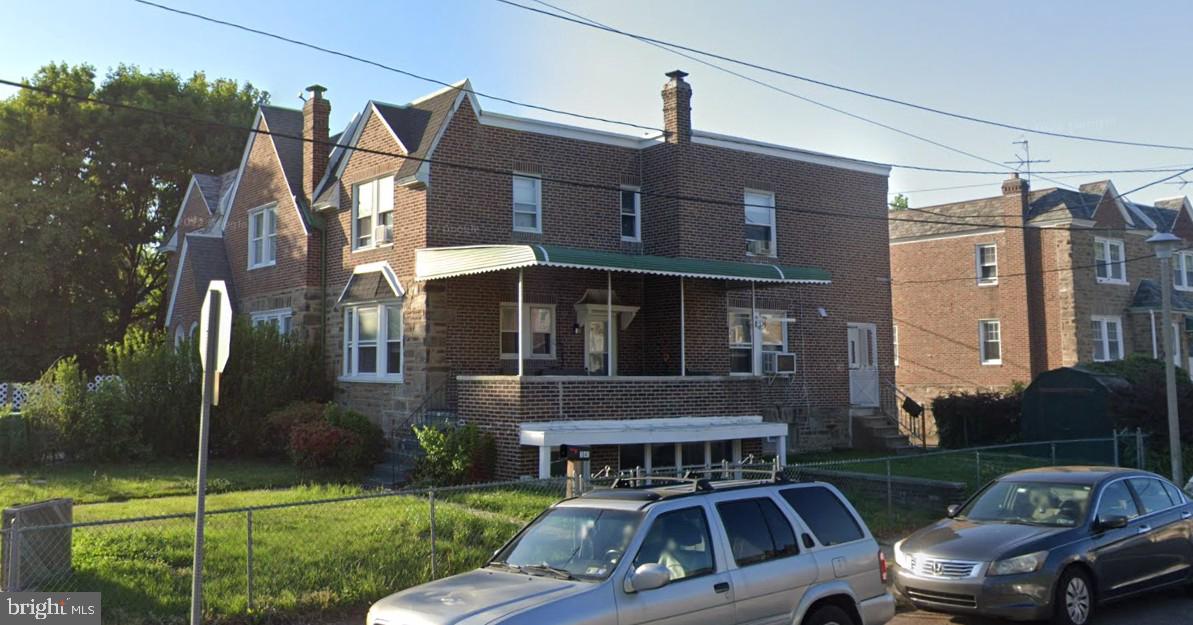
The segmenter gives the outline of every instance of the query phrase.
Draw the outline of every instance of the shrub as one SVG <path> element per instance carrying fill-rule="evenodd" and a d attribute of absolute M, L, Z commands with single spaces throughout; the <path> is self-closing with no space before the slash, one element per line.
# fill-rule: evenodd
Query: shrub
<path fill-rule="evenodd" d="M 491 480 L 495 469 L 496 453 L 495 441 L 491 435 L 480 431 L 470 424 L 461 427 L 441 426 L 414 427 L 414 431 L 424 455 L 419 461 L 414 472 L 416 481 L 424 484 L 444 486 Z"/>
<path fill-rule="evenodd" d="M 286 454 L 290 440 L 290 433 L 295 426 L 323 419 L 328 407 L 324 403 L 309 401 L 294 401 L 269 414 L 267 418 L 268 427 L 267 452 L 282 455 Z"/>
<path fill-rule="evenodd" d="M 336 468 L 354 468 L 359 460 L 361 441 L 358 435 L 346 429 L 333 425 L 325 420 L 319 420 L 295 425 L 291 430 L 289 447 L 291 458 L 298 467 L 306 469 L 335 467 Z"/>
<path fill-rule="evenodd" d="M 326 407 L 324 418 L 333 425 L 355 433 L 361 441 L 357 466 L 370 466 L 379 462 L 382 458 L 385 447 L 384 433 L 380 427 L 372 423 L 365 415 L 334 403 L 329 403 Z"/>
<path fill-rule="evenodd" d="M 25 466 L 35 464 L 40 461 L 43 453 L 44 445 L 42 438 L 29 425 L 26 419 L 20 414 L 13 413 L 6 407 L 0 407 L 0 466 Z"/>
<path fill-rule="evenodd" d="M 22 407 L 22 414 L 28 426 L 43 437 L 44 451 L 55 458 L 66 457 L 84 442 L 81 436 L 79 425 L 83 418 L 87 392 L 86 381 L 74 357 L 62 358 L 51 366 L 29 390 L 26 400 Z"/>
<path fill-rule="evenodd" d="M 1019 421 L 1021 413 L 1022 390 L 1014 390 L 1006 393 L 998 392 L 952 393 L 934 398 L 932 402 L 932 411 L 937 427 L 940 445 L 947 448 L 960 448 L 1016 442 L 1020 436 Z"/>
<path fill-rule="evenodd" d="M 1149 446 L 1168 452 L 1165 364 L 1162 360 L 1136 354 L 1119 361 L 1091 363 L 1081 365 L 1091 371 L 1120 376 L 1131 385 L 1111 395 L 1109 407 L 1116 428 L 1139 428 L 1154 436 L 1149 436 Z M 1193 443 L 1193 384 L 1186 373 L 1178 367 L 1176 378 L 1177 387 L 1178 412 L 1180 419 L 1182 440 Z"/>
<path fill-rule="evenodd" d="M 123 394 L 123 411 L 139 434 L 140 442 L 146 454 L 158 457 L 193 456 L 197 450 L 199 404 L 201 399 L 201 368 L 194 341 L 186 341 L 176 348 L 163 333 L 153 333 L 133 327 L 122 340 L 106 347 L 106 372 L 120 376 Z"/>
<path fill-rule="evenodd" d="M 100 383 L 96 390 L 86 395 L 81 416 L 76 426 L 74 437 L 76 442 L 70 450 L 71 460 L 113 462 L 143 459 L 149 455 L 148 448 L 142 441 L 137 423 L 127 409 L 123 383 L 118 380 L 109 380 Z"/>

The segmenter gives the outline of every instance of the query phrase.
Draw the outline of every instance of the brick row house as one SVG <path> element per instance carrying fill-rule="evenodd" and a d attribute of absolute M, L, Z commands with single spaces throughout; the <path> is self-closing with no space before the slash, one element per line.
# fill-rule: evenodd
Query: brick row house
<path fill-rule="evenodd" d="M 167 250 L 175 255 L 168 330 L 183 335 L 191 329 L 206 280 L 219 276 L 232 283 L 237 313 L 322 343 L 339 402 L 369 415 L 390 435 L 402 435 L 430 414 L 448 414 L 491 433 L 498 443 L 498 476 L 550 476 L 559 445 L 592 445 L 593 465 L 617 468 L 707 465 L 757 454 L 851 446 L 855 415 L 892 409 L 891 299 L 885 212 L 888 166 L 692 130 L 690 85 L 682 72 L 671 72 L 662 92 L 665 133 L 641 138 L 483 111 L 466 81 L 400 106 L 370 100 L 339 135 L 329 136 L 330 105 L 319 86 L 310 89 L 302 112 L 263 106 L 255 124 L 308 142 L 261 134 L 249 139 L 240 168 L 219 178 L 196 176 Z"/>
<path fill-rule="evenodd" d="M 1016 383 L 1028 383 L 1041 372 L 1091 361 L 1119 360 L 1132 353 L 1163 356 L 1158 260 L 1146 239 L 1159 232 L 1172 232 L 1188 245 L 1193 244 L 1193 206 L 1183 197 L 1144 205 L 1122 198 L 1110 181 L 1083 184 L 1076 190 L 1053 188 L 1031 190 L 1026 180 L 1014 176 L 1002 183 L 1002 195 L 901 212 L 890 225 L 893 307 L 896 330 L 896 375 L 898 386 L 920 401 L 953 391 L 1002 390 Z M 1193 341 L 1187 331 L 1193 312 L 1193 250 L 1179 250 L 1174 258 L 1175 314 L 1167 321 L 1175 327 L 1176 342 L 1170 351 L 1178 365 L 1193 370 Z"/>

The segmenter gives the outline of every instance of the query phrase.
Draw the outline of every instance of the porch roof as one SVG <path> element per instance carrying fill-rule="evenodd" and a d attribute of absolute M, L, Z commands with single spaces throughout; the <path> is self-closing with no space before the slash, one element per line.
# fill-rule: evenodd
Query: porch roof
<path fill-rule="evenodd" d="M 533 422 L 520 423 L 520 444 L 541 447 L 552 447 L 564 444 L 589 445 L 655 443 L 676 443 L 744 439 L 787 435 L 787 425 L 783 423 L 764 422 L 761 416 L 734 416 L 730 417 L 682 417 L 612 420 L 584 420 Z"/>
<path fill-rule="evenodd" d="M 537 244 L 482 245 L 420 249 L 416 251 L 416 279 L 424 281 L 535 266 L 574 268 L 696 278 L 719 279 L 759 282 L 830 284 L 832 276 L 824 269 L 766 263 L 753 263 L 629 254 Z"/>

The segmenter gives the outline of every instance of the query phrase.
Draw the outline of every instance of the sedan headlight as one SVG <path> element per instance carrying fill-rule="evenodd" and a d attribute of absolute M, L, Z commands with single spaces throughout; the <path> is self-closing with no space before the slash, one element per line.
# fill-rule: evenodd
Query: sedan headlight
<path fill-rule="evenodd" d="M 907 570 L 913 570 L 912 558 L 903 551 L 902 547 L 905 541 L 901 540 L 895 544 L 893 548 L 896 564 L 901 568 Z"/>
<path fill-rule="evenodd" d="M 992 563 L 987 574 L 994 576 L 1030 573 L 1037 571 L 1042 567 L 1046 560 L 1048 555 L 1048 551 L 1041 551 L 1012 558 L 996 561 Z"/>

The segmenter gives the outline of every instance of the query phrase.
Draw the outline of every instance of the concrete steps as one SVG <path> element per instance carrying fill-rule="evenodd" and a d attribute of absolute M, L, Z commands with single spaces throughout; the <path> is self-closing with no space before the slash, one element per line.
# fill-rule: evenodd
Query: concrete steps
<path fill-rule="evenodd" d="M 910 441 L 888 417 L 876 408 L 851 408 L 850 413 L 854 427 L 854 443 L 857 448 L 875 451 L 882 451 L 898 455 L 913 454 L 922 450 L 914 445 Z"/>

